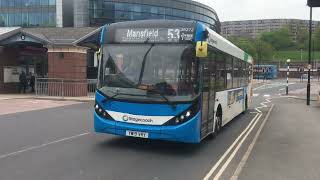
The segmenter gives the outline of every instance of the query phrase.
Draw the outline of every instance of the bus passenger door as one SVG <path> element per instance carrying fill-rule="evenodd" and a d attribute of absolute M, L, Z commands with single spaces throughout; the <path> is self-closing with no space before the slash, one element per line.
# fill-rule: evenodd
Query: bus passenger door
<path fill-rule="evenodd" d="M 210 68 L 210 77 L 209 96 L 210 94 L 209 100 L 208 117 L 208 132 L 213 132 L 214 128 L 214 123 L 215 99 L 215 90 L 216 78 L 215 80 L 216 72 L 216 66 L 215 62 L 211 59 L 209 63 Z"/>
<path fill-rule="evenodd" d="M 203 60 L 202 67 L 202 101 L 201 110 L 202 108 L 201 115 L 201 138 L 203 138 L 206 136 L 207 136 L 210 131 L 209 124 L 210 124 L 209 115 L 209 111 L 210 93 L 210 69 L 209 64 L 207 60 Z"/>

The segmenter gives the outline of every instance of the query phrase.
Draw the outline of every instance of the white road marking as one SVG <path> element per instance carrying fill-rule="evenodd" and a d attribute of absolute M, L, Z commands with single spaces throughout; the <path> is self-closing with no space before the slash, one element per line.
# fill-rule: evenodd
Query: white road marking
<path fill-rule="evenodd" d="M 262 111 L 260 111 L 261 108 L 268 107 L 266 104 L 271 102 L 271 100 L 272 99 L 268 98 L 265 100 L 266 101 L 259 104 L 263 105 L 254 109 L 258 112 L 250 112 L 253 113 L 257 113 L 246 128 L 246 129 L 242 131 L 242 132 L 227 150 L 220 158 L 216 163 L 210 170 L 203 179 L 204 180 L 209 180 L 210 178 L 217 169 L 221 164 L 234 147 L 237 145 L 237 146 L 235 149 L 223 165 L 214 178 L 214 180 L 219 179 L 220 177 L 223 173 L 242 145 L 245 140 L 246 140 L 248 136 L 254 128 L 262 116 L 263 115 Z M 238 144 L 239 140 L 241 142 Z"/>
<path fill-rule="evenodd" d="M 34 146 L 27 148 L 21 150 L 6 154 L 2 155 L 0 155 L 0 159 L 1 159 L 14 156 L 22 153 L 25 152 L 41 148 L 45 147 L 49 145 L 55 144 L 61 142 L 70 140 L 83 136 L 90 134 L 90 132 L 87 132 L 73 136 L 61 139 L 47 143 L 36 146 Z"/>
<path fill-rule="evenodd" d="M 258 94 L 253 94 L 253 97 L 258 97 L 260 95 Z"/>
<path fill-rule="evenodd" d="M 266 103 L 270 103 L 272 101 L 269 99 L 264 99 L 268 102 Z"/>
<path fill-rule="evenodd" d="M 252 142 L 249 146 L 246 152 L 240 162 L 235 172 L 231 178 L 231 180 L 238 180 L 238 178 L 251 153 L 255 145 L 257 140 L 260 135 L 262 130 L 264 127 L 267 120 L 268 120 L 272 110 L 274 106 L 274 104 L 273 103 L 271 107 L 268 112 L 268 113 L 264 119 L 254 138 Z"/>
<path fill-rule="evenodd" d="M 233 143 L 222 156 L 218 161 L 210 170 L 203 179 L 204 180 L 209 180 L 209 179 L 212 175 L 222 162 L 225 158 L 230 152 L 238 142 L 241 138 L 248 130 L 253 123 L 254 123 L 256 119 L 259 115 L 260 114 L 256 114 L 256 115 L 249 124 L 246 128 L 237 138 Z"/>
<path fill-rule="evenodd" d="M 266 84 L 262 85 L 258 87 L 253 89 L 254 91 L 260 89 L 265 86 L 267 85 L 264 85 Z"/>
<path fill-rule="evenodd" d="M 264 97 L 270 97 L 270 95 L 269 94 L 265 94 Z"/>
<path fill-rule="evenodd" d="M 259 114 L 259 116 L 255 121 L 255 122 L 248 132 L 246 134 L 242 139 L 235 149 L 224 164 L 216 175 L 213 179 L 214 180 L 218 180 L 221 176 L 230 163 L 233 158 L 234 158 L 236 154 L 239 150 L 243 143 L 247 138 L 252 131 L 255 127 L 256 125 L 259 121 L 262 116 L 262 114 Z"/>
<path fill-rule="evenodd" d="M 284 91 L 286 89 L 284 88 L 280 89 L 278 90 L 280 91 Z"/>

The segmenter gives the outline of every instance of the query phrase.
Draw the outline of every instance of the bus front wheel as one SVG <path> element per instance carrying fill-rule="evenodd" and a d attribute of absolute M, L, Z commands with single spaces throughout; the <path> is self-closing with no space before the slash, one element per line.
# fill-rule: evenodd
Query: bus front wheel
<path fill-rule="evenodd" d="M 216 120 L 214 133 L 217 134 L 221 131 L 222 125 L 222 112 L 221 107 L 219 107 L 216 115 Z"/>

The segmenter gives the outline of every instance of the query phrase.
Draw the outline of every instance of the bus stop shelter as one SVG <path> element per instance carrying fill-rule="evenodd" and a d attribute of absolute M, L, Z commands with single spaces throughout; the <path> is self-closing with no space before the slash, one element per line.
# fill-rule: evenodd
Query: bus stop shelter
<path fill-rule="evenodd" d="M 17 27 L 13 28 L 0 28 L 0 93 L 19 93 L 19 76 L 23 70 L 26 74 L 33 73 L 39 78 L 56 79 L 63 79 L 74 80 L 87 79 L 87 72 L 88 56 L 87 52 L 88 48 L 76 46 L 75 42 L 96 30 L 96 28 L 24 28 Z M 81 93 L 73 95 L 81 95 Z"/>

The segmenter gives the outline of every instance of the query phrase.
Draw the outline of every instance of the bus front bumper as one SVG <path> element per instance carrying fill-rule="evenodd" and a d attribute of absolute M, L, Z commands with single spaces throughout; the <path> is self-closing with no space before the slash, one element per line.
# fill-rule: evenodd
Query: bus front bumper
<path fill-rule="evenodd" d="M 95 132 L 102 133 L 112 134 L 116 135 L 125 136 L 127 131 L 132 131 L 143 132 L 148 133 L 148 139 L 156 139 L 170 141 L 175 141 L 189 143 L 199 143 L 200 141 L 200 112 L 197 115 L 188 121 L 180 125 L 174 126 L 154 126 L 134 124 L 126 123 L 115 121 L 113 121 L 102 118 L 95 113 L 94 116 L 94 124 Z"/>

